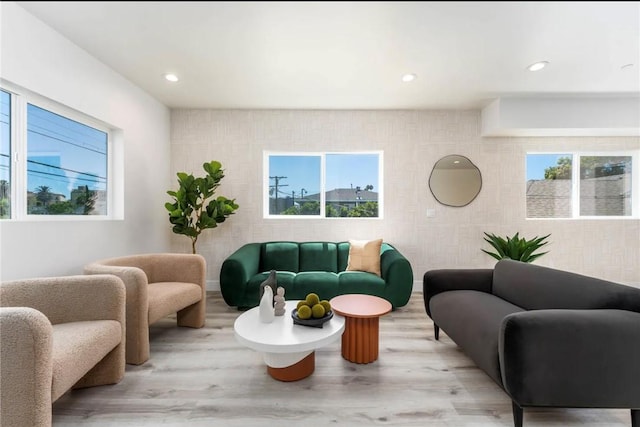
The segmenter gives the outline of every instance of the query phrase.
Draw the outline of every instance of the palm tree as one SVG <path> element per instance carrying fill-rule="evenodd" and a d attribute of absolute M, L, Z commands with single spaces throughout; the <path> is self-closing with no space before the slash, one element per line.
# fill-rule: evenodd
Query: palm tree
<path fill-rule="evenodd" d="M 44 207 L 47 207 L 48 205 L 54 197 L 54 195 L 51 191 L 51 188 L 47 186 L 40 186 L 36 188 L 36 199 L 44 205 Z"/>

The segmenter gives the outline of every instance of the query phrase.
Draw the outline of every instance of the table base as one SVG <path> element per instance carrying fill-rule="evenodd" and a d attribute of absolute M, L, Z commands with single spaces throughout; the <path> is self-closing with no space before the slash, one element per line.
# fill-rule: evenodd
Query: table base
<path fill-rule="evenodd" d="M 300 380 L 309 376 L 314 372 L 315 366 L 315 352 L 311 352 L 310 354 L 298 362 L 290 366 L 278 368 L 267 366 L 267 372 L 276 380 L 287 382 Z"/>
<path fill-rule="evenodd" d="M 356 318 L 345 316 L 345 330 L 342 337 L 342 357 L 351 362 L 363 364 L 370 363 L 377 360 L 379 352 L 379 317 L 367 318 Z"/>

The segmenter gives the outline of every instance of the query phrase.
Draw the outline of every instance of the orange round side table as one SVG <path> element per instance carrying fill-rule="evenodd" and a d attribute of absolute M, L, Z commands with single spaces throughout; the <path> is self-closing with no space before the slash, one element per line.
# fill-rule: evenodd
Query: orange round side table
<path fill-rule="evenodd" d="M 369 295 L 357 294 L 348 294 L 335 297 L 329 301 L 334 312 L 345 317 L 345 328 L 342 338 L 342 355 L 346 360 L 356 363 L 366 364 L 377 360 L 379 352 L 379 318 L 392 310 L 391 304 L 383 298 Z"/>

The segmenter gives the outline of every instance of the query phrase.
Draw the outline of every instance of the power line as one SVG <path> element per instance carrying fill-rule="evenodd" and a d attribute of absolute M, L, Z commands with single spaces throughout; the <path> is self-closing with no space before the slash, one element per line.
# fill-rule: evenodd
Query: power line
<path fill-rule="evenodd" d="M 64 143 L 83 149 L 90 151 L 95 152 L 102 155 L 106 155 L 107 153 L 91 147 L 88 147 L 50 135 L 46 134 L 42 132 L 39 132 L 33 129 L 34 126 L 61 135 L 60 133 L 32 124 L 28 131 L 35 134 Z M 9 122 L 0 119 L 0 123 L 9 125 Z"/>
<path fill-rule="evenodd" d="M 54 121 L 47 118 L 45 116 L 39 115 L 34 111 L 31 112 L 35 119 L 48 122 L 56 126 L 63 128 L 65 132 L 72 132 L 80 135 L 85 138 L 94 139 L 98 137 L 93 133 L 99 133 L 101 137 L 107 133 L 103 131 L 84 124 L 41 108 L 30 104 L 34 107 L 44 112 L 59 117 L 77 126 L 74 127 L 80 127 L 88 129 L 92 131 L 91 134 L 78 129 L 75 129 L 68 126 L 64 126 L 64 123 Z M 28 127 L 36 127 L 61 136 L 68 136 L 65 134 L 40 125 L 35 124 L 32 119 Z M 96 143 L 107 144 L 101 140 L 92 140 L 89 144 Z M 9 117 L 9 114 L 4 112 L 4 108 L 0 110 L 0 115 Z M 8 121 L 1 120 L 0 122 L 4 124 L 11 125 Z M 57 139 L 59 140 L 73 145 L 73 142 Z M 41 135 L 51 137 L 41 133 L 35 132 Z M 78 147 L 87 149 L 89 148 L 81 146 Z M 103 154 L 106 154 L 99 151 L 96 152 Z"/>
<path fill-rule="evenodd" d="M 84 130 L 95 131 L 105 135 L 105 132 L 84 123 L 46 109 L 45 109 L 33 104 L 28 104 L 29 107 L 33 107 L 30 112 L 28 107 L 27 116 L 32 116 L 31 118 L 51 123 L 56 126 L 62 128 L 66 131 L 76 133 L 86 137 L 94 137 L 93 132 L 87 132 Z M 61 120 L 54 120 L 56 118 L 63 119 Z M 55 118 L 49 118 L 52 116 L 55 116 Z"/>
<path fill-rule="evenodd" d="M 58 182 L 68 183 L 73 180 L 83 181 L 103 184 L 105 181 L 95 180 L 93 179 L 80 177 L 70 178 L 64 175 L 60 175 L 47 172 L 31 170 L 27 170 L 27 174 L 32 174 L 47 175 L 42 178 L 53 179 L 47 177 L 49 176 L 56 177 L 65 178 L 65 180 L 55 180 Z"/>
<path fill-rule="evenodd" d="M 30 169 L 27 169 L 28 174 L 34 174 L 47 175 L 42 178 L 52 179 L 51 177 L 56 177 L 65 178 L 65 181 L 55 180 L 59 182 L 68 182 L 71 180 L 78 180 L 95 183 L 102 183 L 106 182 L 107 178 L 102 176 L 85 172 L 81 172 L 73 169 L 65 168 L 40 162 L 33 160 L 26 160 L 30 163 L 69 172 L 87 176 L 88 178 L 80 176 L 73 178 L 64 175 Z M 8 165 L 0 165 L 0 168 L 8 169 Z M 8 155 L 0 153 L 0 157 L 9 157 Z"/>
<path fill-rule="evenodd" d="M 73 169 L 65 168 L 45 163 L 40 162 L 33 160 L 27 160 L 27 162 L 53 168 L 70 172 L 76 173 L 93 177 L 100 179 L 105 179 L 106 181 L 106 177 L 104 177 L 97 175 L 85 172 L 78 171 Z"/>
<path fill-rule="evenodd" d="M 35 128 L 41 129 L 43 132 L 47 132 L 46 136 L 55 137 L 51 135 L 57 135 L 61 138 L 69 138 L 73 141 L 78 141 L 83 140 L 82 145 L 79 147 L 85 148 L 87 146 L 95 150 L 99 150 L 95 145 L 107 145 L 106 139 L 96 140 L 91 140 L 92 136 L 82 134 L 79 136 L 75 136 L 53 130 L 53 129 L 33 123 L 29 123 L 29 130 L 33 130 Z M 66 139 L 60 139 L 70 144 L 74 143 Z M 64 129 L 70 131 L 72 130 Z"/>
<path fill-rule="evenodd" d="M 55 137 L 50 135 L 45 134 L 41 132 L 38 132 L 32 129 L 28 129 L 28 132 L 34 133 L 50 139 L 56 140 L 71 145 L 75 146 L 79 148 L 84 149 L 98 153 L 102 155 L 106 155 L 106 152 L 102 152 L 98 150 L 82 146 L 78 144 L 58 138 Z"/>

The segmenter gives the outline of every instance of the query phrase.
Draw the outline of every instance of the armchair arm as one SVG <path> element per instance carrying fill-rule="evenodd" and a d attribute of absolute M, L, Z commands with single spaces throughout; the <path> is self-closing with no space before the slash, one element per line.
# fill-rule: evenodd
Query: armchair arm
<path fill-rule="evenodd" d="M 142 261 L 138 266 L 145 271 L 149 283 L 164 282 L 182 282 L 198 284 L 204 291 L 206 288 L 206 262 L 203 256 L 196 254 L 161 253 L 152 254 L 133 256 L 138 258 Z"/>
<path fill-rule="evenodd" d="M 221 266 L 220 279 L 221 292 L 227 305 L 232 306 L 238 306 L 244 294 L 246 284 L 250 278 L 259 272 L 261 243 L 249 243 L 239 248 L 226 259 Z"/>
<path fill-rule="evenodd" d="M 388 249 L 382 252 L 380 261 L 381 275 L 385 282 L 385 298 L 392 303 L 393 308 L 401 307 L 407 304 L 410 298 L 413 287 L 413 273 L 412 268 L 408 260 L 396 249 L 390 245 Z"/>
<path fill-rule="evenodd" d="M 432 297 L 444 291 L 457 290 L 473 290 L 490 293 L 492 292 L 493 269 L 439 269 L 427 271 L 424 275 L 423 280 L 423 293 L 424 303 L 427 314 L 431 317 L 429 302 Z"/>
<path fill-rule="evenodd" d="M 148 293 L 148 283 L 147 276 L 143 270 L 137 267 L 101 264 L 105 261 L 101 261 L 85 266 L 84 271 L 85 275 L 91 275 L 108 274 L 116 276 L 122 280 L 126 289 L 126 359 L 127 363 L 141 364 L 148 358 L 149 348 L 149 321 L 148 314 L 149 310 Z"/>
<path fill-rule="evenodd" d="M 538 310 L 509 314 L 502 322 L 499 339 L 499 357 L 504 388 L 513 400 L 521 406 L 640 408 L 640 313 L 622 310 L 563 310 Z"/>
<path fill-rule="evenodd" d="M 21 427 L 40 426 L 51 426 L 52 346 L 52 325 L 44 315 L 35 309 L 26 307 L 6 307 L 0 309 L 0 425 Z"/>
<path fill-rule="evenodd" d="M 124 323 L 125 290 L 122 282 L 119 278 L 109 275 L 87 276 L 78 275 L 58 277 L 38 278 L 4 282 L 0 287 L 0 297 L 1 305 L 5 307 L 31 307 L 42 313 L 52 325 L 67 322 L 97 320 L 115 320 Z"/>

